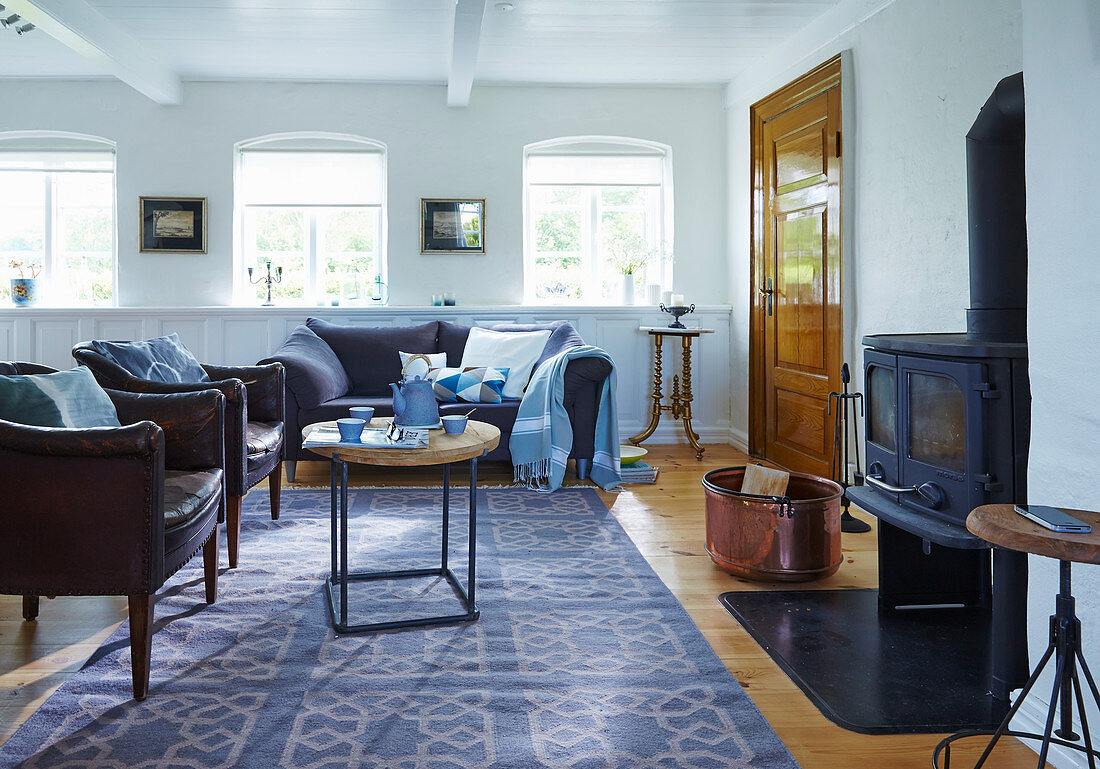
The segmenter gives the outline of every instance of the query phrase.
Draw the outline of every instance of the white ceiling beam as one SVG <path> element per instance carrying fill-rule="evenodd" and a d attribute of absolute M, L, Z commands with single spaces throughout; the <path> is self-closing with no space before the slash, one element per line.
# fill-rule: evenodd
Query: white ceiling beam
<path fill-rule="evenodd" d="M 182 94 L 181 82 L 178 75 L 148 52 L 140 42 L 119 28 L 85 0 L 1 0 L 8 12 L 17 14 L 33 24 L 40 30 L 158 103 L 168 105 L 180 104 Z"/>
<path fill-rule="evenodd" d="M 451 107 L 466 107 L 469 103 L 474 77 L 486 4 L 486 0 L 456 0 L 456 4 L 453 28 L 451 60 L 448 82 L 447 104 Z"/>

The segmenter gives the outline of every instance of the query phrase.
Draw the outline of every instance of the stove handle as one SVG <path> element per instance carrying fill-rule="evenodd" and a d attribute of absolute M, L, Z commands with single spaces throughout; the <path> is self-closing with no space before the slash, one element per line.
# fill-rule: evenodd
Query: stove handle
<path fill-rule="evenodd" d="M 928 481 L 917 486 L 905 487 L 893 486 L 882 480 L 881 474 L 872 473 L 865 476 L 865 481 L 874 487 L 890 493 L 917 493 L 925 500 L 930 508 L 935 509 L 941 508 L 945 500 L 945 496 L 942 490 L 935 484 Z"/>

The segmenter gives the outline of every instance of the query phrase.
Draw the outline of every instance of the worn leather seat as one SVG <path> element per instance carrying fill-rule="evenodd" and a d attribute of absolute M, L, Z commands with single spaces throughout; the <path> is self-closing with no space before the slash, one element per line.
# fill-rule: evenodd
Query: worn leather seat
<path fill-rule="evenodd" d="M 165 470 L 164 499 L 164 516 L 166 532 L 191 521 L 211 503 L 217 503 L 222 491 L 223 472 L 219 468 L 208 471 L 187 471 Z"/>
<path fill-rule="evenodd" d="M 224 470 L 225 398 L 214 390 L 175 394 L 137 394 L 107 390 L 122 426 L 80 429 L 35 427 L 0 420 L 0 478 L 9 478 L 0 507 L 0 594 L 23 595 L 23 615 L 28 622 L 38 616 L 41 595 L 127 595 L 128 601 L 134 698 L 144 700 L 148 692 L 155 593 L 171 575 L 202 550 L 207 604 L 215 602 L 218 572 L 219 521 L 224 511 Z M 0 363 L 0 373 L 19 375 L 54 371 L 37 365 Z"/>
<path fill-rule="evenodd" d="M 104 388 L 140 393 L 192 392 L 212 389 L 221 393 L 226 399 L 225 467 L 226 511 L 225 518 L 230 569 L 237 567 L 242 503 L 245 493 L 265 478 L 269 478 L 269 490 L 272 519 L 278 519 L 284 451 L 282 443 L 284 414 L 285 370 L 281 364 L 261 366 L 231 367 L 202 364 L 211 381 L 194 383 L 162 383 L 139 378 L 98 352 L 91 342 L 80 342 L 71 352 L 78 363 L 88 367 Z M 272 443 L 277 437 L 280 442 L 277 446 Z"/>

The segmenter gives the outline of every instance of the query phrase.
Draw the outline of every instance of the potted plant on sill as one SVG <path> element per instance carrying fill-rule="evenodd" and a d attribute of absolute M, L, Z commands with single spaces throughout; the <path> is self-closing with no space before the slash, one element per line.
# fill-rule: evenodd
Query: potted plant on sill
<path fill-rule="evenodd" d="M 35 304 L 38 299 L 37 278 L 43 267 L 30 263 L 19 262 L 14 260 L 9 263 L 11 268 L 19 272 L 19 278 L 11 278 L 11 296 L 14 306 L 30 306 Z M 26 277 L 26 272 L 30 272 L 30 277 Z"/>

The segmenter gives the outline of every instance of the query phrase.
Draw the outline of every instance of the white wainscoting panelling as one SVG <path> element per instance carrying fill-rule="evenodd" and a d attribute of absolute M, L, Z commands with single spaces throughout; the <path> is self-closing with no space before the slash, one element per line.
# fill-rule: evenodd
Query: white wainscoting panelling
<path fill-rule="evenodd" d="M 584 339 L 605 349 L 616 362 L 620 435 L 623 440 L 640 431 L 648 421 L 651 405 L 653 344 L 650 335 L 637 330 L 640 325 L 666 324 L 670 318 L 653 307 L 501 307 L 399 307 L 151 308 L 117 308 L 71 309 L 35 308 L 0 310 L 0 360 L 24 360 L 61 368 L 72 368 L 71 347 L 79 341 L 93 339 L 137 340 L 176 332 L 201 362 L 225 365 L 249 365 L 273 353 L 295 327 L 311 316 L 346 325 L 397 327 L 441 320 L 462 324 L 488 326 L 501 323 L 544 323 L 561 319 L 571 321 Z M 700 307 L 686 320 L 716 332 L 695 339 L 692 346 L 693 426 L 705 442 L 726 443 L 736 437 L 730 427 L 730 306 L 719 305 Z M 673 376 L 680 372 L 682 350 L 679 338 L 665 337 L 663 375 L 665 395 L 671 392 Z M 666 414 L 650 442 L 669 443 L 686 441 L 683 428 Z"/>

